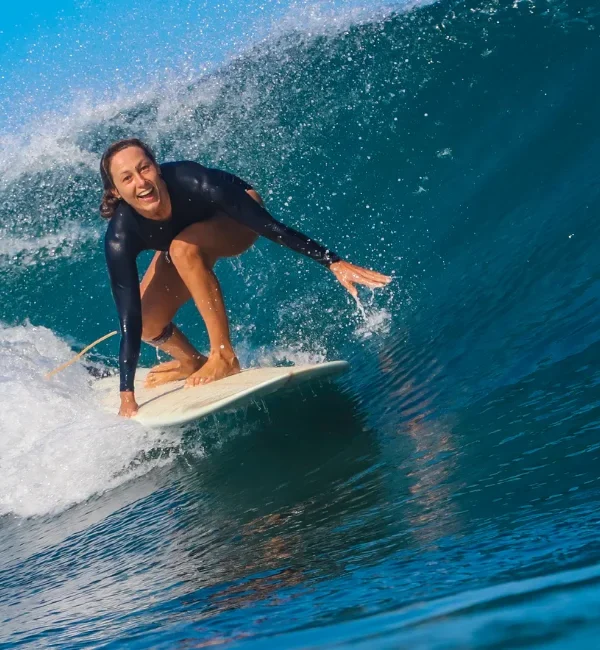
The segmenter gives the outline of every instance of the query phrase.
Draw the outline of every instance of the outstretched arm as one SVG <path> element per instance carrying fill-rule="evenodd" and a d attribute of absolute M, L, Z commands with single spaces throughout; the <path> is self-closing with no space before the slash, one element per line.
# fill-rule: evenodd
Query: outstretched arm
<path fill-rule="evenodd" d="M 211 195 L 211 200 L 216 203 L 231 217 L 249 227 L 260 235 L 307 256 L 325 266 L 329 267 L 339 282 L 356 298 L 357 294 L 356 284 L 364 285 L 373 288 L 380 288 L 391 282 L 391 277 L 344 261 L 335 253 L 303 234 L 275 220 L 262 205 L 262 201 L 256 192 L 249 190 L 244 191 L 241 187 L 233 184 L 207 183 L 205 187 Z M 253 192 L 256 196 L 250 197 L 248 192 Z"/>
<path fill-rule="evenodd" d="M 138 251 L 128 242 L 125 233 L 115 234 L 109 229 L 105 242 L 105 253 L 112 291 L 119 317 L 121 329 L 121 338 L 119 359 L 120 375 L 121 406 L 119 414 L 128 417 L 137 414 L 138 408 L 134 395 L 134 379 L 140 351 L 142 329 L 141 302 L 136 259 Z"/>
<path fill-rule="evenodd" d="M 251 197 L 242 186 L 231 183 L 215 182 L 210 176 L 202 187 L 211 201 L 215 203 L 232 218 L 248 227 L 258 234 L 308 257 L 327 267 L 340 260 L 338 255 L 302 233 L 291 228 L 274 219 L 270 214 L 261 204 Z"/>

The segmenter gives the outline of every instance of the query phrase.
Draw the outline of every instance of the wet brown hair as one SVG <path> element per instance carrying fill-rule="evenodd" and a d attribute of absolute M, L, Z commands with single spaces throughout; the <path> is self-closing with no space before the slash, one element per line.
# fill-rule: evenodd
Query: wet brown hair
<path fill-rule="evenodd" d="M 100 213 L 103 218 L 110 219 L 114 214 L 121 199 L 114 195 L 115 185 L 110 172 L 110 164 L 115 154 L 129 147 L 136 147 L 141 149 L 151 161 L 153 164 L 157 165 L 155 157 L 150 147 L 137 138 L 130 138 L 117 141 L 111 144 L 106 150 L 102 156 L 100 163 L 100 173 L 102 180 L 104 192 L 100 206 Z"/>

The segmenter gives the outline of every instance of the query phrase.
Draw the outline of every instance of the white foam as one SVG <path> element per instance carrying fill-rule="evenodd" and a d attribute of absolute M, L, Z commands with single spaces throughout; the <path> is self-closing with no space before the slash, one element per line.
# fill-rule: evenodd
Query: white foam
<path fill-rule="evenodd" d="M 288 11 L 283 18 L 275 22 L 271 28 L 269 38 L 280 36 L 290 32 L 302 33 L 309 37 L 316 36 L 333 36 L 347 30 L 352 27 L 372 22 L 378 22 L 384 20 L 394 13 L 409 11 L 414 8 L 431 4 L 436 0 L 399 0 L 383 2 L 376 0 L 366 3 L 362 0 L 347 0 L 342 4 L 331 0 L 318 2 L 304 2 L 300 1 L 292 3 Z"/>
<path fill-rule="evenodd" d="M 243 344 L 236 346 L 236 352 L 240 360 L 242 367 L 265 366 L 274 366 L 282 364 L 287 364 L 300 365 L 321 363 L 327 361 L 327 351 L 322 347 L 317 347 L 314 343 L 310 345 L 301 342 L 297 342 L 292 344 L 284 345 L 267 346 L 251 349 Z"/>
<path fill-rule="evenodd" d="M 0 229 L 0 266 L 18 264 L 26 266 L 52 259 L 67 258 L 72 259 L 76 251 L 84 249 L 88 245 L 97 242 L 100 236 L 99 231 L 83 227 L 78 224 L 71 224 L 57 232 L 38 237 L 33 236 L 25 237 L 15 237 L 4 233 Z"/>
<path fill-rule="evenodd" d="M 85 131 L 91 125 L 98 124 L 139 103 L 145 99 L 150 91 L 147 90 L 143 93 L 130 93 L 111 102 L 92 104 L 85 101 L 78 101 L 70 107 L 66 115 L 60 116 L 56 114 L 42 115 L 33 123 L 27 125 L 21 132 L 0 138 L 0 189 L 5 189 L 25 174 L 43 173 L 64 167 L 81 167 L 94 173 L 98 173 L 100 157 L 76 143 L 76 139 L 81 131 Z"/>
<path fill-rule="evenodd" d="M 392 314 L 388 309 L 375 306 L 375 292 L 372 291 L 369 299 L 364 305 L 358 296 L 354 297 L 359 317 L 359 322 L 354 332 L 356 337 L 362 339 L 367 339 L 377 335 L 383 335 L 388 334 L 391 328 Z"/>
<path fill-rule="evenodd" d="M 89 384 L 90 376 L 81 365 L 76 364 L 47 381 L 43 375 L 73 355 L 69 346 L 48 329 L 25 324 L 17 327 L 0 326 L 0 515 L 11 514 L 26 517 L 59 511 L 143 473 L 162 461 L 157 460 L 139 465 L 132 472 L 126 469 L 142 452 L 174 444 L 177 440 L 143 428 L 137 424 L 106 413 L 97 405 Z"/>
<path fill-rule="evenodd" d="M 0 138 L 0 189 L 5 188 L 24 174 L 42 173 L 63 166 L 81 166 L 97 172 L 99 160 L 98 156 L 92 154 L 76 144 L 73 138 L 83 117 L 87 123 L 87 114 L 75 113 L 67 117 L 43 116 L 33 124 L 28 124 L 23 133 Z"/>
<path fill-rule="evenodd" d="M 389 333 L 391 329 L 392 314 L 387 309 L 384 308 L 380 309 L 374 309 L 364 313 L 362 322 L 355 328 L 355 334 L 358 338 L 365 339 L 378 335 L 385 335 Z"/>

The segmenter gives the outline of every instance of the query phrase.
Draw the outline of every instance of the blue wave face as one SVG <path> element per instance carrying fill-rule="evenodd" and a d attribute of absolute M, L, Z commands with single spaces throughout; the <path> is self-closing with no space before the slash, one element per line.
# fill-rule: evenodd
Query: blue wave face
<path fill-rule="evenodd" d="M 8 643 L 112 643 L 121 647 L 175 647 L 186 639 L 252 647 L 505 647 L 595 647 L 597 586 L 598 421 L 596 353 L 600 344 L 599 181 L 598 11 L 579 2 L 443 2 L 406 11 L 382 10 L 375 15 L 331 11 L 327 20 L 291 24 L 202 78 L 88 109 L 5 140 L 0 151 L 0 268 L 3 278 L 0 318 L 0 407 L 7 417 L 0 445 L 0 591 Z M 288 396 L 185 432 L 148 439 L 136 429 L 97 413 L 80 367 L 47 386 L 38 376 L 116 325 L 101 247 L 99 156 L 113 139 L 136 136 L 150 142 L 161 161 L 186 158 L 231 170 L 257 187 L 274 216 L 327 244 L 351 261 L 395 275 L 388 289 L 354 302 L 324 269 L 268 242 L 217 268 L 230 312 L 235 344 L 243 364 L 347 358 L 353 366 L 348 380 L 304 394 Z M 190 304 L 176 321 L 201 348 L 207 341 L 197 313 Z M 110 342 L 91 359 L 114 368 L 118 343 Z M 143 365 L 155 362 L 154 351 L 144 350 Z"/>

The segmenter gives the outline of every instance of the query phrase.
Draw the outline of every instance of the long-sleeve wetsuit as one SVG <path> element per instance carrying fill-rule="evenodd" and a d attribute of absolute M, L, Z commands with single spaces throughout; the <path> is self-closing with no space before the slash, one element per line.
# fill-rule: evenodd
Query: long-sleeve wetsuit
<path fill-rule="evenodd" d="M 120 391 L 132 391 L 141 344 L 142 322 L 140 288 L 136 260 L 138 254 L 144 250 L 168 251 L 172 240 L 189 225 L 209 219 L 218 213 L 223 213 L 251 229 L 256 233 L 305 255 L 326 266 L 340 259 L 337 255 L 306 236 L 278 222 L 244 190 L 253 188 L 238 177 L 221 170 L 206 168 L 194 162 L 183 161 L 163 164 L 160 168 L 171 199 L 172 215 L 168 220 L 153 220 L 142 216 L 122 200 L 110 221 L 105 238 L 105 251 L 111 286 L 121 325 L 120 366 Z"/>

